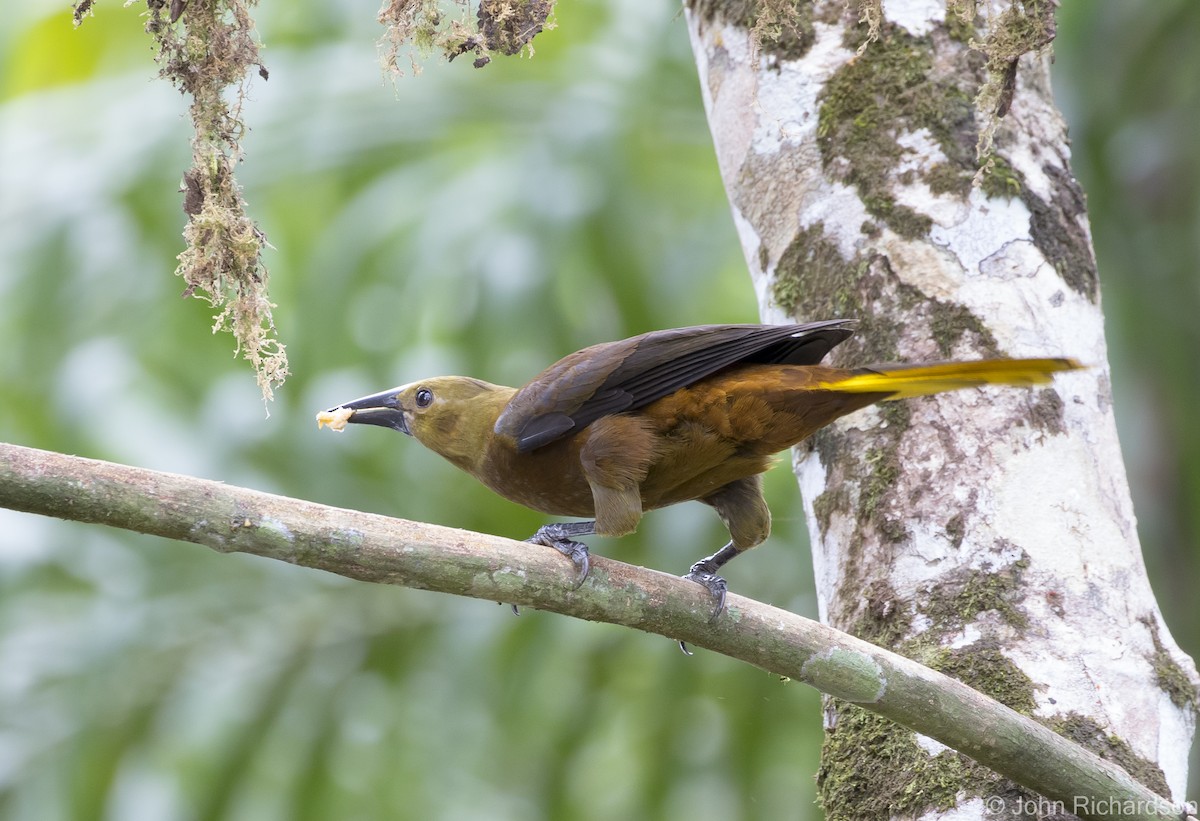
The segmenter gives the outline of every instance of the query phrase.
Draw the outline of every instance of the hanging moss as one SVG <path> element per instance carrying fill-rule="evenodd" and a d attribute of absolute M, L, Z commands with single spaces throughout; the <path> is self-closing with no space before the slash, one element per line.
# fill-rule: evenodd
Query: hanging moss
<path fill-rule="evenodd" d="M 489 64 L 493 52 L 509 55 L 533 52 L 532 39 L 545 30 L 554 28 L 553 15 L 555 0 L 480 0 L 474 18 L 469 13 L 470 6 L 462 3 L 458 16 L 447 13 L 441 0 L 388 0 L 379 11 L 378 20 L 386 28 L 380 43 L 384 69 L 396 77 L 405 74 L 399 63 L 399 55 L 408 48 L 420 53 L 440 51 L 447 60 L 452 61 L 463 55 L 474 54 L 473 64 L 477 69 Z M 411 71 L 419 74 L 420 66 L 410 52 Z"/>
<path fill-rule="evenodd" d="M 984 121 L 977 143 L 977 156 L 984 160 L 991 154 L 995 132 L 1001 119 L 1007 115 L 1015 94 L 1018 62 L 1023 55 L 1049 47 L 1056 35 L 1055 4 L 1052 0 L 1016 0 L 998 16 L 988 21 L 988 34 L 982 41 L 971 39 L 970 45 L 985 55 L 987 78 L 980 88 L 974 102 Z"/>
<path fill-rule="evenodd" d="M 94 0 L 80 0 L 72 5 L 73 13 L 73 22 L 76 27 L 82 24 L 85 17 L 93 15 Z"/>
<path fill-rule="evenodd" d="M 480 0 L 477 12 L 479 30 L 487 49 L 511 56 L 517 54 L 529 44 L 535 36 L 543 31 L 554 8 L 553 0 Z"/>
<path fill-rule="evenodd" d="M 276 335 L 267 288 L 268 273 L 261 260 L 267 237 L 249 216 L 234 171 L 242 156 L 241 140 L 248 128 L 240 117 L 246 79 L 253 68 L 266 80 L 249 8 L 256 0 L 214 0 L 210 2 L 149 2 L 146 29 L 157 41 L 160 74 L 192 99 L 189 110 L 194 130 L 192 167 L 183 175 L 183 209 L 189 218 L 183 232 L 186 243 L 176 272 L 187 284 L 183 295 L 203 297 L 217 310 L 213 330 L 229 330 L 236 339 L 238 350 L 253 366 L 265 401 L 289 374 L 286 354 Z M 231 97 L 225 92 L 232 86 L 237 90 Z"/>
<path fill-rule="evenodd" d="M 809 51 L 815 39 L 813 24 L 813 0 L 733 0 L 726 2 L 719 0 L 687 0 L 688 8 L 701 19 L 711 22 L 719 20 L 746 28 L 749 32 L 752 48 L 758 54 L 773 57 L 776 64 L 782 61 L 799 59 Z"/>
<path fill-rule="evenodd" d="M 954 41 L 965 44 L 969 43 L 976 33 L 976 22 L 977 12 L 975 0 L 947 0 L 944 23 L 948 36 Z"/>

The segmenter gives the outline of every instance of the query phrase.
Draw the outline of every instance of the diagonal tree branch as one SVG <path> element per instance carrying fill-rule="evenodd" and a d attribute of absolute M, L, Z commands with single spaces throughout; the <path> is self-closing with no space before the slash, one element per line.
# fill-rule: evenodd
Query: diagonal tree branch
<path fill-rule="evenodd" d="M 556 552 L 499 537 L 331 507 L 209 481 L 0 443 L 0 507 L 119 528 L 205 545 L 220 552 L 243 552 L 327 571 L 350 578 L 514 603 L 585 619 L 623 625 L 685 641 L 746 662 L 859 705 L 942 742 L 1085 818 L 1162 819 L 1184 817 L 1178 809 L 1118 768 L 1042 726 L 957 681 L 910 660 L 803 617 L 730 593 L 727 613 L 710 625 L 711 600 L 708 593 L 684 579 L 595 556 L 587 582 L 574 590 L 575 569 Z"/>

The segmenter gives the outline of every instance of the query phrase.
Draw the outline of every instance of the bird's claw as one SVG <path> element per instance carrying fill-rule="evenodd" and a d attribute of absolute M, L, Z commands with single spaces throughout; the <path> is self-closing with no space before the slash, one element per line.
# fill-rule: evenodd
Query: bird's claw
<path fill-rule="evenodd" d="M 689 572 L 683 577 L 699 584 L 708 590 L 714 601 L 714 608 L 709 619 L 710 624 L 715 622 L 724 610 L 727 591 L 727 583 L 725 579 L 715 573 L 704 559 L 692 566 Z"/>
<path fill-rule="evenodd" d="M 705 588 L 713 599 L 714 607 L 709 619 L 709 624 L 715 623 L 725 609 L 728 584 L 717 572 L 720 568 L 739 553 L 732 540 L 715 553 L 693 564 L 687 574 L 682 577 L 695 582 Z M 679 640 L 679 648 L 687 655 L 692 655 L 685 642 Z"/>
<path fill-rule="evenodd" d="M 578 572 L 576 584 L 577 589 L 586 579 L 590 571 L 589 548 L 583 543 L 572 540 L 569 535 L 586 535 L 581 526 L 594 524 L 593 523 L 556 523 L 543 526 L 527 541 L 533 543 L 551 547 L 569 558 L 575 566 Z"/>
<path fill-rule="evenodd" d="M 587 546 L 582 543 L 570 540 L 563 540 L 552 543 L 550 546 L 569 558 L 574 564 L 578 572 L 575 588 L 581 586 L 588 576 L 590 569 L 589 552 Z"/>
<path fill-rule="evenodd" d="M 714 600 L 714 608 L 709 619 L 710 624 L 715 623 L 725 608 L 725 602 L 727 590 L 727 583 L 725 579 L 705 568 L 705 561 L 701 561 L 692 566 L 690 571 L 682 577 L 695 582 L 707 589 Z M 689 656 L 693 655 L 683 640 L 677 643 L 684 654 Z"/>

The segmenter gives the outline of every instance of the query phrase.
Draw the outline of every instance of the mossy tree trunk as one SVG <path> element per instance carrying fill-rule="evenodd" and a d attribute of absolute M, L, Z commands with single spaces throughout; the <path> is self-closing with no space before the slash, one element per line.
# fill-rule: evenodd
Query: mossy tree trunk
<path fill-rule="evenodd" d="M 1112 413 L 1098 281 L 1082 191 L 1071 174 L 1065 124 L 1050 95 L 1048 46 L 1054 34 L 1052 3 L 995 4 L 991 19 L 976 18 L 973 4 L 824 0 L 688 1 L 687 17 L 719 162 L 765 322 L 856 317 L 860 329 L 832 358 L 839 365 L 997 356 L 1074 356 L 1094 366 L 1040 390 L 988 389 L 885 405 L 853 415 L 808 441 L 794 457 L 812 538 L 822 620 L 941 669 L 1117 761 L 1160 794 L 1182 801 L 1195 710 L 1196 669 L 1170 638 L 1146 578 Z M 828 818 L 917 817 L 958 805 L 957 819 L 1020 809 L 1015 788 L 959 754 L 843 702 L 829 701 L 819 789 Z"/>

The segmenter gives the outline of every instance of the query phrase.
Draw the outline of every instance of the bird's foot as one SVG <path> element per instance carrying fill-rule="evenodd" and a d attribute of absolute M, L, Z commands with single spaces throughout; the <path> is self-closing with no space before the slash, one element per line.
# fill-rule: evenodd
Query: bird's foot
<path fill-rule="evenodd" d="M 583 543 L 570 540 L 559 540 L 549 545 L 570 559 L 576 567 L 578 574 L 575 586 L 580 587 L 586 579 L 590 570 L 589 551 L 587 546 Z"/>
<path fill-rule="evenodd" d="M 694 564 L 690 570 L 683 578 L 696 582 L 708 590 L 714 601 L 714 608 L 709 620 L 710 624 L 714 623 L 724 610 L 727 590 L 727 583 L 725 579 L 715 573 L 709 557 Z M 678 642 L 680 649 L 684 654 L 689 656 L 693 655 L 683 640 Z"/>
<path fill-rule="evenodd" d="M 586 579 L 590 570 L 589 551 L 586 545 L 569 537 L 594 534 L 595 522 L 568 522 L 566 523 L 554 523 L 543 526 L 530 538 L 525 541 L 551 547 L 569 558 L 575 566 L 578 572 L 576 587 L 580 586 Z"/>
<path fill-rule="evenodd" d="M 714 623 L 725 609 L 727 581 L 716 573 L 722 566 L 739 553 L 731 541 L 714 554 L 695 563 L 683 577 L 702 585 L 712 596 L 714 607 L 709 619 L 710 624 Z M 687 655 L 692 655 L 685 642 L 679 640 L 679 647 Z"/>
<path fill-rule="evenodd" d="M 694 564 L 688 573 L 683 577 L 699 584 L 708 590 L 713 599 L 714 607 L 708 623 L 714 623 L 724 610 L 727 590 L 727 581 L 716 573 L 717 566 L 710 557 Z"/>

